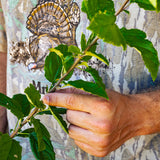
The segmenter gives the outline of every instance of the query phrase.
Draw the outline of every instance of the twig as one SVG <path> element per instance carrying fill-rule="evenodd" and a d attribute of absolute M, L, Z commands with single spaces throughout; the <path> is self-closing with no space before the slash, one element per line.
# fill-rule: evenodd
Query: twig
<path fill-rule="evenodd" d="M 38 108 L 35 108 L 30 114 L 21 124 L 11 135 L 10 137 L 13 138 L 24 125 L 30 120 L 32 116 L 36 114 L 38 112 Z"/>
<path fill-rule="evenodd" d="M 119 10 L 116 12 L 115 16 L 118 16 L 123 10 L 126 5 L 129 1 L 130 0 L 126 0 Z"/>

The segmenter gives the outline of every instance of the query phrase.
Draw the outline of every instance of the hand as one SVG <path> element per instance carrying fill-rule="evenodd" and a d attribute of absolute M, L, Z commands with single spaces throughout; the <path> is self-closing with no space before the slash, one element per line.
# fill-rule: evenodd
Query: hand
<path fill-rule="evenodd" d="M 44 98 L 44 103 L 49 105 L 54 106 L 64 107 L 68 109 L 67 114 L 67 119 L 70 124 L 69 131 L 69 136 L 74 139 L 75 143 L 82 149 L 92 155 L 99 157 L 103 157 L 120 146 L 126 141 L 131 138 L 138 135 L 147 134 L 157 132 L 150 120 L 150 112 L 148 115 L 148 110 L 144 106 L 142 102 L 141 96 L 130 96 L 122 95 L 116 92 L 107 89 L 107 91 L 109 98 L 109 102 L 106 99 L 91 95 L 76 89 L 70 88 L 53 93 L 47 94 Z M 149 129 L 152 128 L 152 130 Z"/>

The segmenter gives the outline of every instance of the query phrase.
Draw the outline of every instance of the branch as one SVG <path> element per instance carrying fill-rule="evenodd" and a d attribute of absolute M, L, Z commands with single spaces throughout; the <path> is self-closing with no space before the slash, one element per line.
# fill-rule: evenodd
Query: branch
<path fill-rule="evenodd" d="M 115 16 L 117 16 L 122 12 L 129 1 L 130 0 L 126 0 L 119 10 L 116 12 Z"/>

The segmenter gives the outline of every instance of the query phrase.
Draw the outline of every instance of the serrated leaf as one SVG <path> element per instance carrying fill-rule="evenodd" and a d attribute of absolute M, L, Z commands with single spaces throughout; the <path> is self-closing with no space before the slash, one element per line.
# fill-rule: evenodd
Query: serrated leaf
<path fill-rule="evenodd" d="M 125 38 L 127 43 L 130 47 L 132 47 L 136 48 L 141 55 L 143 59 L 146 66 L 151 74 L 153 80 L 155 80 L 157 76 L 159 65 L 158 54 L 152 43 L 148 39 L 147 41 L 145 32 L 142 31 L 137 29 L 133 29 L 127 30 L 126 28 L 122 28 L 121 31 Z"/>
<path fill-rule="evenodd" d="M 89 56 L 95 57 L 107 65 L 109 65 L 109 63 L 107 59 L 101 54 L 94 53 L 90 52 L 86 52 L 86 54 L 84 55 Z"/>
<path fill-rule="evenodd" d="M 31 122 L 34 126 L 35 131 L 37 135 L 38 141 L 38 151 L 42 151 L 46 149 L 46 145 L 43 139 L 43 137 L 45 137 L 49 139 L 50 139 L 50 135 L 48 131 L 45 126 L 41 123 L 39 119 L 35 119 L 33 116 L 31 119 Z"/>
<path fill-rule="evenodd" d="M 81 54 L 80 50 L 77 46 L 71 45 L 68 47 L 68 52 L 74 53 L 76 55 Z"/>
<path fill-rule="evenodd" d="M 46 149 L 42 151 L 38 151 L 38 141 L 37 134 L 34 132 L 32 132 L 29 137 L 31 148 L 34 155 L 37 160 L 55 160 L 55 153 L 53 149 L 53 147 L 50 140 L 46 137 L 44 135 L 43 140 L 45 144 L 46 148 Z"/>
<path fill-rule="evenodd" d="M 62 117 L 53 107 L 49 106 L 49 108 L 53 116 L 57 121 L 64 131 L 68 134 L 68 130 L 66 122 L 64 121 Z"/>
<path fill-rule="evenodd" d="M 69 85 L 74 87 L 85 91 L 98 96 L 105 98 L 108 100 L 108 98 L 107 94 L 104 89 L 105 88 L 100 87 L 99 85 L 92 82 L 89 82 L 81 80 L 78 80 L 74 81 L 69 81 L 68 84 Z"/>
<path fill-rule="evenodd" d="M 98 71 L 90 67 L 89 67 L 85 69 L 85 71 L 91 74 L 94 79 L 95 83 L 101 87 L 105 90 L 105 86 L 103 82 L 101 77 L 99 75 Z"/>
<path fill-rule="evenodd" d="M 45 74 L 46 79 L 52 83 L 53 84 L 55 83 L 56 79 L 59 79 L 61 75 L 62 65 L 62 61 L 59 56 L 55 53 L 52 52 L 46 57 L 45 62 L 44 68 Z"/>
<path fill-rule="evenodd" d="M 99 13 L 97 14 L 96 14 L 94 18 L 92 20 L 88 28 L 90 30 L 96 34 L 97 34 L 97 36 L 101 39 L 103 39 L 103 41 L 117 46 L 122 46 L 124 50 L 125 48 L 126 50 L 126 43 L 124 38 L 120 31 L 120 30 L 116 24 L 115 25 L 116 17 L 115 15 Z"/>
<path fill-rule="evenodd" d="M 21 94 L 17 94 L 13 96 L 13 100 L 17 101 L 20 105 L 22 107 L 22 111 L 24 115 L 25 118 L 30 112 L 31 108 L 31 107 L 29 102 L 26 96 L 27 95 Z"/>
<path fill-rule="evenodd" d="M 86 13 L 89 20 L 91 20 L 95 15 L 96 14 L 100 11 L 104 13 L 109 13 L 114 15 L 115 13 L 114 4 L 112 0 L 93 0 L 95 1 L 91 0 L 83 0 L 82 5 L 82 11 Z"/>
<path fill-rule="evenodd" d="M 24 116 L 22 109 L 22 107 L 16 100 L 12 99 L 9 97 L 1 93 L 0 94 L 0 106 L 2 106 L 8 109 L 19 119 L 23 118 Z"/>
<path fill-rule="evenodd" d="M 87 47 L 87 43 L 86 38 L 84 33 L 82 33 L 81 38 L 81 50 L 84 51 Z"/>
<path fill-rule="evenodd" d="M 20 143 L 11 138 L 10 137 L 8 134 L 0 134 L 0 159 L 5 160 L 21 160 L 21 156 L 22 148 L 19 144 Z"/>
<path fill-rule="evenodd" d="M 160 1 L 158 0 L 142 0 L 144 1 L 140 0 L 130 0 L 131 3 L 136 3 L 140 6 L 139 7 L 146 9 L 144 10 L 150 10 L 159 12 L 160 10 Z"/>
<path fill-rule="evenodd" d="M 39 90 L 38 92 L 33 84 L 30 84 L 30 86 L 26 88 L 24 92 L 26 95 L 30 103 L 35 107 L 43 109 L 45 108 L 45 105 L 44 105 L 42 100 L 40 100 L 41 98 L 41 94 L 40 96 Z"/>

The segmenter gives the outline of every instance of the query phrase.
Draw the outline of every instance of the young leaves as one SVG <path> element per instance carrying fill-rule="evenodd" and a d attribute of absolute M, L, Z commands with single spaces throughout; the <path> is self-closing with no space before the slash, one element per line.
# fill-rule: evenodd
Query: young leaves
<path fill-rule="evenodd" d="M 143 59 L 146 66 L 149 70 L 151 74 L 153 80 L 155 80 L 157 76 L 159 66 L 159 62 L 157 52 L 154 47 L 152 43 L 148 40 L 146 39 L 146 35 L 143 31 L 136 29 L 132 29 L 128 30 L 124 28 L 122 28 L 121 31 L 125 38 L 127 44 L 132 47 L 136 48 L 140 53 Z"/>
<path fill-rule="evenodd" d="M 43 109 L 45 108 L 45 106 L 41 100 L 40 101 L 41 96 L 39 92 L 40 91 L 37 91 L 35 87 L 33 86 L 35 85 L 29 84 L 31 85 L 24 90 L 26 91 L 24 91 L 29 101 L 33 106 L 38 108 Z"/>
<path fill-rule="evenodd" d="M 140 0 L 130 0 L 131 3 L 135 3 L 134 2 L 138 4 L 139 6 L 140 7 L 145 9 L 146 10 L 150 10 L 159 12 L 160 10 L 160 1 L 158 0 L 142 0 L 144 1 Z"/>
<path fill-rule="evenodd" d="M 93 0 L 95 1 L 91 0 L 83 0 L 82 5 L 82 11 L 86 13 L 88 17 L 89 21 L 90 19 L 90 22 L 95 15 L 96 14 L 100 12 L 104 13 L 108 13 L 114 15 L 115 13 L 114 4 L 112 0 Z"/>
<path fill-rule="evenodd" d="M 52 83 L 53 84 L 54 84 L 56 79 L 60 78 L 62 67 L 62 62 L 60 58 L 56 53 L 52 52 L 50 52 L 50 54 L 46 57 L 45 62 L 44 68 L 45 74 L 46 79 Z"/>
<path fill-rule="evenodd" d="M 11 138 L 10 137 L 8 134 L 1 134 L 0 132 L 0 159 L 5 160 L 21 160 L 21 156 L 22 148 L 19 144 L 20 143 Z"/>
<path fill-rule="evenodd" d="M 123 49 L 126 49 L 126 43 L 124 38 L 120 31 L 120 30 L 116 24 L 115 25 L 116 17 L 115 15 L 99 13 L 95 15 L 90 24 L 88 28 L 90 30 L 95 33 L 98 37 L 104 40 L 104 42 L 110 43 L 117 46 L 123 46 Z"/>
<path fill-rule="evenodd" d="M 52 144 L 51 143 L 51 142 L 47 137 L 43 136 L 43 141 L 46 147 L 45 150 L 41 151 L 38 150 L 38 141 L 37 134 L 34 132 L 32 132 L 29 136 L 31 148 L 34 155 L 37 160 L 55 160 L 55 155 Z"/>

